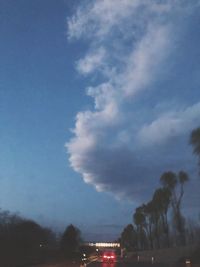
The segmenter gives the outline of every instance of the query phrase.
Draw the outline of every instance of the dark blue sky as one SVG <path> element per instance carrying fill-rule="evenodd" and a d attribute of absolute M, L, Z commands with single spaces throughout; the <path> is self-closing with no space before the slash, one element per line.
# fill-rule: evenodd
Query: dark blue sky
<path fill-rule="evenodd" d="M 80 177 L 69 167 L 67 154 L 64 145 L 71 135 L 70 130 L 73 126 L 74 120 L 77 110 L 86 108 L 91 102 L 85 95 L 84 84 L 75 72 L 74 61 L 81 55 L 81 46 L 77 44 L 68 44 L 66 17 L 72 10 L 69 1 L 51 1 L 0 1 L 1 18 L 0 29 L 2 39 L 0 46 L 0 111 L 1 129 L 0 134 L 1 138 L 0 169 L 0 205 L 2 209 L 6 209 L 37 220 L 41 223 L 63 230 L 66 225 L 72 222 L 80 227 L 89 236 L 95 232 L 96 226 L 110 224 L 117 221 L 121 230 L 123 222 L 117 218 L 119 210 L 124 214 L 124 204 L 118 204 L 111 196 L 96 193 L 92 187 L 85 184 Z M 131 215 L 127 211 L 126 216 L 130 216 L 123 221 L 130 221 Z M 102 215 L 98 212 L 102 209 Z"/>
<path fill-rule="evenodd" d="M 0 207 L 36 220 L 41 223 L 62 231 L 69 222 L 77 225 L 87 239 L 112 239 L 117 237 L 124 225 L 131 222 L 134 207 L 149 198 L 158 182 L 161 172 L 170 169 L 177 171 L 185 168 L 191 175 L 191 181 L 186 192 L 185 200 L 193 209 L 185 208 L 186 213 L 196 217 L 199 204 L 199 185 L 196 168 L 196 161 L 188 144 L 189 132 L 200 125 L 200 61 L 199 2 L 183 6 L 179 0 L 174 8 L 171 1 L 167 0 L 160 4 L 153 0 L 145 4 L 137 1 L 116 1 L 115 6 L 112 1 L 24 0 L 0 0 L 0 123 Z M 194 186 L 193 198 L 189 197 Z"/>

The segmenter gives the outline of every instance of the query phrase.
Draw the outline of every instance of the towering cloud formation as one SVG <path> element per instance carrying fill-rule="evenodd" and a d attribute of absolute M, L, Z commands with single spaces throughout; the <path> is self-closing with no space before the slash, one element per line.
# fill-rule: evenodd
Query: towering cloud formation
<path fill-rule="evenodd" d="M 106 191 L 114 193 L 118 197 L 127 197 L 133 199 L 138 199 L 154 186 L 158 179 L 160 174 L 168 168 L 174 169 L 179 168 L 187 160 L 189 153 L 186 153 L 184 157 L 177 154 L 186 141 L 185 137 L 200 121 L 200 103 L 194 103 L 188 99 L 177 101 L 179 92 L 173 85 L 175 78 L 171 77 L 170 86 L 168 82 L 170 69 L 170 63 L 173 59 L 181 36 L 181 25 L 185 17 L 189 17 L 195 8 L 190 4 L 182 5 L 184 1 L 128 0 L 99 0 L 95 1 L 85 1 L 83 5 L 79 7 L 74 15 L 68 19 L 68 40 L 84 39 L 88 43 L 89 49 L 84 58 L 79 59 L 75 64 L 78 72 L 82 75 L 96 75 L 98 84 L 94 85 L 88 85 L 87 94 L 94 99 L 94 109 L 80 112 L 76 115 L 76 123 L 73 131 L 74 135 L 66 145 L 70 163 L 74 170 L 81 174 L 85 182 L 94 185 L 98 191 Z M 170 155 L 177 158 L 175 165 L 174 159 Z M 169 90 L 169 94 L 165 94 L 165 90 Z M 173 94 L 175 101 L 171 99 Z"/>

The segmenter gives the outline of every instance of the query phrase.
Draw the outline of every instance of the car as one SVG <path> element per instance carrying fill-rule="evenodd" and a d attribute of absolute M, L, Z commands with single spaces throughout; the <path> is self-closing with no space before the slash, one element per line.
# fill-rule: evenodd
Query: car
<path fill-rule="evenodd" d="M 116 261 L 116 255 L 115 251 L 104 251 L 102 256 L 103 262 L 110 263 L 112 263 Z"/>

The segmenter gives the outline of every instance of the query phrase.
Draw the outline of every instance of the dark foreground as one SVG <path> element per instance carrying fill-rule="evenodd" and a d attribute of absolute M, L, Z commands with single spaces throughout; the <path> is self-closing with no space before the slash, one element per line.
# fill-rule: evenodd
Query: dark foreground
<path fill-rule="evenodd" d="M 103 263 L 99 258 L 95 257 L 93 257 L 90 262 L 88 262 L 85 266 L 80 264 L 80 262 L 73 261 L 59 260 L 54 260 L 54 261 L 50 263 L 36 264 L 18 264 L 20 265 L 12 264 L 4 265 L 4 266 L 0 264 L 0 267 L 200 267 L 200 264 L 189 264 L 189 265 L 184 262 L 176 263 L 164 263 L 153 261 L 155 262 L 151 262 L 150 259 L 142 262 L 142 261 L 138 262 L 136 258 L 134 259 L 127 259 L 123 260 L 119 258 L 117 260 L 115 263 Z"/>

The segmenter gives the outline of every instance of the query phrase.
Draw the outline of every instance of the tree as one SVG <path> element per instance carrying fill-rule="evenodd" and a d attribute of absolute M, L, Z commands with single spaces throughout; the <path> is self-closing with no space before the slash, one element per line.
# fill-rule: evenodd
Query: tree
<path fill-rule="evenodd" d="M 80 236 L 80 230 L 71 224 L 65 230 L 61 238 L 60 245 L 60 246 L 62 253 L 68 257 L 74 257 L 76 252 L 77 252 L 80 244 L 81 239 Z"/>
<path fill-rule="evenodd" d="M 160 180 L 161 184 L 165 187 L 167 188 L 172 192 L 173 192 L 175 188 L 177 183 L 176 174 L 174 172 L 168 171 L 169 172 L 165 172 L 161 175 Z"/>
<path fill-rule="evenodd" d="M 31 255 L 37 256 L 41 255 L 41 252 L 45 250 L 55 242 L 55 236 L 51 230 L 47 228 L 44 228 L 35 222 L 31 220 L 28 220 L 24 219 L 24 220 L 20 222 L 13 226 L 12 231 L 12 241 L 13 249 L 18 251 L 20 252 L 23 258 L 24 253 L 27 256 L 33 256 Z"/>
<path fill-rule="evenodd" d="M 191 132 L 190 139 L 190 143 L 193 147 L 193 153 L 197 155 L 199 162 L 198 161 L 200 167 L 200 127 L 199 127 L 195 129 Z"/>
<path fill-rule="evenodd" d="M 43 257 L 44 253 L 49 247 L 50 244 L 52 246 L 55 241 L 55 236 L 51 230 L 47 228 L 44 228 L 35 222 L 34 221 L 25 219 L 16 214 L 13 214 L 7 211 L 0 211 L 0 248 L 1 252 L 0 257 L 0 261 L 4 260 L 9 262 L 10 259 L 15 260 L 33 258 L 33 257 L 38 260 Z M 3 264 L 2 266 L 0 262 L 1 267 L 5 265 Z"/>
<path fill-rule="evenodd" d="M 178 175 L 173 172 L 169 171 L 162 174 L 160 178 L 161 184 L 162 184 L 164 188 L 168 189 L 170 192 L 170 201 L 172 206 L 173 212 L 173 217 L 176 229 L 179 235 L 179 240 L 181 245 L 185 245 L 185 230 L 184 223 L 185 225 L 184 219 L 181 213 L 181 203 L 184 193 L 184 184 L 189 181 L 189 177 L 187 173 L 183 171 L 179 171 Z"/>
<path fill-rule="evenodd" d="M 135 212 L 133 216 L 133 220 L 136 226 L 137 236 L 137 245 L 138 249 L 144 249 L 146 244 L 146 240 L 145 223 L 145 217 L 144 212 L 143 205 L 139 207 L 137 207 Z"/>
<path fill-rule="evenodd" d="M 154 210 L 154 216 L 155 232 L 157 240 L 157 242 L 158 246 L 160 242 L 159 241 L 158 229 L 159 225 L 159 219 L 161 220 L 163 233 L 166 235 L 167 246 L 169 247 L 169 229 L 168 220 L 167 216 L 170 203 L 171 193 L 169 189 L 167 188 L 158 188 L 154 193 L 152 201 L 154 207 L 153 212 Z"/>
<path fill-rule="evenodd" d="M 126 250 L 130 250 L 134 248 L 135 246 L 136 248 L 137 242 L 137 235 L 136 231 L 133 226 L 134 225 L 130 224 L 128 225 L 124 228 L 122 233 L 121 234 L 121 245 L 122 247 L 128 249 Z"/>

